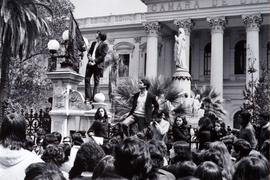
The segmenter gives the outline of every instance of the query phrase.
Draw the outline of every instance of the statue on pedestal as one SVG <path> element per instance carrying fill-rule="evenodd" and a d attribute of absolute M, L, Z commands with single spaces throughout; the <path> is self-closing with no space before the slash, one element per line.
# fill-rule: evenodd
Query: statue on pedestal
<path fill-rule="evenodd" d="M 177 45 L 176 64 L 177 69 L 182 69 L 186 70 L 187 69 L 186 60 L 186 51 L 185 53 L 186 45 L 186 39 L 185 32 L 183 28 L 179 28 L 179 34 L 177 37 L 175 34 L 175 40 Z"/>

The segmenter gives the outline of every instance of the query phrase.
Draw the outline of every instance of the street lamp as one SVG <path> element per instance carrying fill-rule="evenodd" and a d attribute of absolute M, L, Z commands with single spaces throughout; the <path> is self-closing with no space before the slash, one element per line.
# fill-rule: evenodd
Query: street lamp
<path fill-rule="evenodd" d="M 62 34 L 62 40 L 63 40 L 60 44 L 57 40 L 53 39 L 49 41 L 47 46 L 49 50 L 50 54 L 48 69 L 49 72 L 57 70 L 56 69 L 57 63 L 57 59 L 60 58 L 64 59 L 64 61 L 60 62 L 62 68 L 69 67 L 73 69 L 74 71 L 78 72 L 79 70 L 79 59 L 83 59 L 83 53 L 82 49 L 84 50 L 87 48 L 87 44 L 88 42 L 86 38 L 82 38 L 84 39 L 84 46 L 81 50 L 75 48 L 74 45 L 74 39 L 70 39 L 69 36 L 69 30 L 65 30 Z M 58 52 L 60 48 L 60 52 L 58 54 Z"/>

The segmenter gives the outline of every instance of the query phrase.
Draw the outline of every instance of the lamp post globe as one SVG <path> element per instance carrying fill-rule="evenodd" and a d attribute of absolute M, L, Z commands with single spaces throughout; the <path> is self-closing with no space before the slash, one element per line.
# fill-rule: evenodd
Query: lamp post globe
<path fill-rule="evenodd" d="M 68 41 L 69 39 L 69 30 L 65 30 L 62 34 L 62 38 L 64 41 Z"/>
<path fill-rule="evenodd" d="M 50 40 L 47 45 L 47 46 L 49 50 L 52 54 L 56 53 L 60 47 L 60 45 L 58 41 L 54 39 L 52 40 Z"/>

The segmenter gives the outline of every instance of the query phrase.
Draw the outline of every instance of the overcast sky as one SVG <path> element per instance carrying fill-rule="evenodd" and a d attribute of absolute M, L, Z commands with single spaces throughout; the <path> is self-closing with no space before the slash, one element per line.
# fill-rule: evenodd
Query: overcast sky
<path fill-rule="evenodd" d="M 142 12 L 146 12 L 146 5 L 139 0 L 69 0 L 75 5 L 75 9 L 74 14 L 75 18 L 91 17 L 100 16 L 112 15 L 119 14 L 135 13 Z"/>

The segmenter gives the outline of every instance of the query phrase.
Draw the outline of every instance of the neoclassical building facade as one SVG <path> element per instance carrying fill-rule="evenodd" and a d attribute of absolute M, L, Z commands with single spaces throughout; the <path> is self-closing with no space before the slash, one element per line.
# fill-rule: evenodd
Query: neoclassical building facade
<path fill-rule="evenodd" d="M 186 52 L 187 57 L 186 62 L 192 78 L 192 85 L 196 84 L 200 86 L 205 85 L 211 85 L 224 97 L 224 107 L 227 112 L 226 119 L 227 124 L 233 126 L 235 114 L 240 110 L 240 107 L 243 102 L 243 96 L 242 92 L 245 86 L 251 79 L 251 74 L 247 71 L 251 65 L 257 70 L 253 75 L 253 79 L 258 79 L 260 75 L 261 66 L 270 69 L 270 40 L 269 36 L 270 12 L 270 0 L 142 0 L 147 6 L 147 12 L 121 15 L 117 15 L 85 18 L 77 20 L 84 37 L 86 37 L 90 42 L 95 39 L 95 35 L 97 30 L 107 33 L 108 43 L 121 57 L 121 62 L 119 65 L 119 78 L 131 77 L 136 78 L 145 77 L 155 77 L 161 75 L 172 77 L 175 71 L 175 37 L 178 33 L 179 28 L 184 28 L 185 32 L 187 45 Z M 108 70 L 106 70 L 102 81 L 104 88 L 108 83 Z M 80 72 L 84 75 L 87 58 L 82 61 L 82 67 Z"/>

